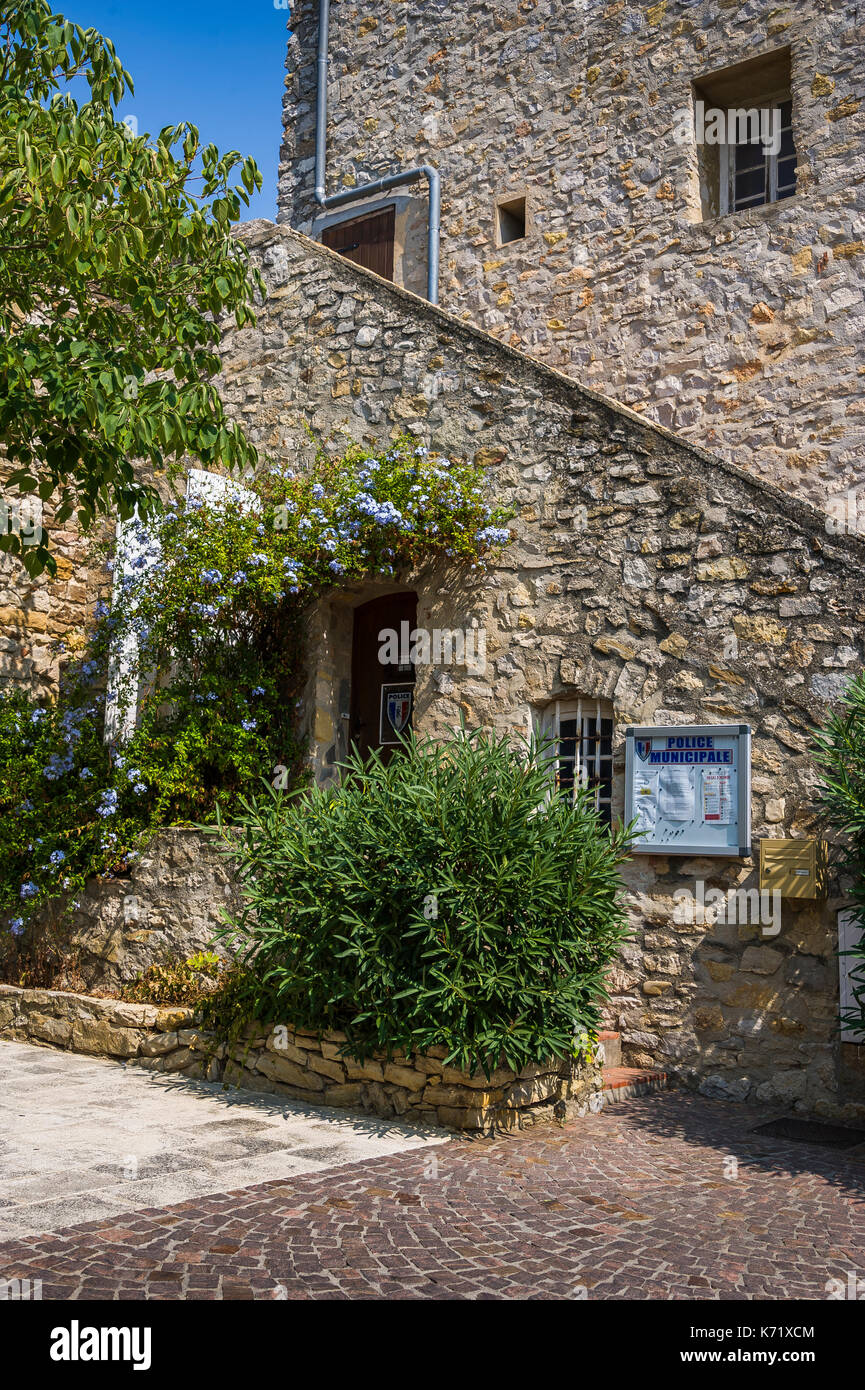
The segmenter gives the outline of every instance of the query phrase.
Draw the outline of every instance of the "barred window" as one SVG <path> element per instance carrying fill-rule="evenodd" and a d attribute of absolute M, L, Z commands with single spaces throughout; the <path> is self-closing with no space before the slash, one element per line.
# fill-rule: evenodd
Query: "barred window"
<path fill-rule="evenodd" d="M 588 787 L 594 794 L 594 803 L 602 821 L 609 826 L 612 818 L 613 728 L 612 711 L 606 703 L 599 700 L 570 699 L 556 702 L 552 710 L 552 735 L 555 746 L 555 777 L 557 789 L 572 797 L 576 787 Z"/>

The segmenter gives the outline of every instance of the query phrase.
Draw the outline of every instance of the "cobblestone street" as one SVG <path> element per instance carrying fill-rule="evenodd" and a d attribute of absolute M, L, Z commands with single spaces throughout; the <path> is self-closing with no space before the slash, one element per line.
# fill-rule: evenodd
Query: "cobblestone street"
<path fill-rule="evenodd" d="M 44 1299 L 324 1299 L 328 1298 L 447 1299 L 827 1299 L 827 1281 L 865 1272 L 865 1145 L 844 1151 L 767 1138 L 751 1132 L 771 1116 L 758 1109 L 671 1093 L 621 1103 L 574 1126 L 488 1140 L 459 1140 L 203 1197 L 1 1245 L 1 1276 L 42 1279 Z"/>

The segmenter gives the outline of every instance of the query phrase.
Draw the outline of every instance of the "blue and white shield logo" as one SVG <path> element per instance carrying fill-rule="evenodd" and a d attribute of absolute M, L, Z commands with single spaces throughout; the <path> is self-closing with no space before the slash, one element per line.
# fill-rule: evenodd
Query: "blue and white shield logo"
<path fill-rule="evenodd" d="M 386 716 L 389 724 L 396 734 L 401 734 L 408 724 L 410 719 L 412 706 L 412 691 L 410 687 L 388 689 L 386 701 Z"/>
<path fill-rule="evenodd" d="M 635 739 L 635 749 L 638 757 L 643 761 L 647 761 L 652 749 L 652 739 Z"/>

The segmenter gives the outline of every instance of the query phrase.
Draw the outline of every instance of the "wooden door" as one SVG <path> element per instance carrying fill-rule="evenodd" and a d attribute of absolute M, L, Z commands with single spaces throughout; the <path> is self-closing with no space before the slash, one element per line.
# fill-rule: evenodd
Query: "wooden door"
<path fill-rule="evenodd" d="M 357 749 L 365 758 L 372 749 L 379 749 L 386 762 L 399 747 L 399 733 L 408 731 L 412 725 L 415 672 L 410 659 L 410 634 L 416 627 L 417 593 L 400 593 L 373 600 L 355 609 L 352 658 L 350 738 Z M 401 640 L 402 650 L 393 653 L 397 660 L 382 662 L 383 644 L 381 633 L 394 632 Z"/>
<path fill-rule="evenodd" d="M 357 264 L 370 269 L 386 279 L 393 281 L 395 208 L 391 206 L 379 212 L 325 228 L 322 234 L 322 243 Z"/>

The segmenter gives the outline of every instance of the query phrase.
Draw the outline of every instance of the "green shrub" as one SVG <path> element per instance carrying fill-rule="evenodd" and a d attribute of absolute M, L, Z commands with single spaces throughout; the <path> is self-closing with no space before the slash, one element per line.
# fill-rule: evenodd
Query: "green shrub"
<path fill-rule="evenodd" d="M 820 796 L 827 822 L 844 837 L 838 851 L 838 865 L 852 880 L 851 896 L 855 923 L 861 934 L 857 944 L 847 953 L 851 958 L 851 981 L 855 1006 L 842 1015 L 842 1022 L 849 1030 L 865 1035 L 865 673 L 861 673 L 850 682 L 837 708 L 830 713 L 823 728 L 816 733 L 816 760 L 823 774 Z"/>
<path fill-rule="evenodd" d="M 158 1005 L 195 1006 L 218 991 L 226 970 L 216 952 L 199 952 L 186 959 L 176 958 L 153 963 L 135 980 L 122 988 L 121 997 L 125 1001 Z"/>
<path fill-rule="evenodd" d="M 222 932 L 260 982 L 256 1013 L 315 1030 L 344 1029 L 352 1055 L 361 1057 L 375 1050 L 421 1052 L 440 1044 L 461 1067 L 493 1068 L 502 1057 L 513 1068 L 582 1051 L 579 1039 L 598 1032 L 606 971 L 626 932 L 618 869 L 631 843 L 627 831 L 603 827 L 584 794 L 573 804 L 552 792 L 548 758 L 519 740 L 461 731 L 443 742 L 407 740 L 403 753 L 385 765 L 375 753 L 368 761 L 350 760 L 338 787 L 295 794 L 266 791 L 247 802 L 225 842 L 236 861 L 244 897 L 243 910 Z"/>

